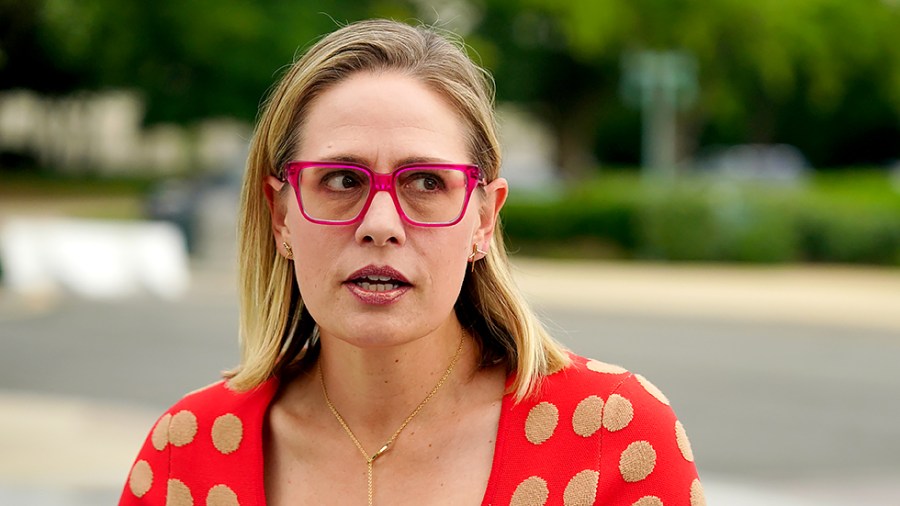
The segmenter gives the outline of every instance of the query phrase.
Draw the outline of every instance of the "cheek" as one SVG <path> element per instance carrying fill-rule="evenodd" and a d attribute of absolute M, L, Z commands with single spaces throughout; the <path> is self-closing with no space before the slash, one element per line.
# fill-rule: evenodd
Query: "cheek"
<path fill-rule="evenodd" d="M 452 297 L 454 301 L 463 281 L 469 264 L 467 260 L 470 253 L 472 235 L 468 227 L 461 227 L 452 234 L 448 234 L 443 241 L 433 241 L 427 246 L 431 251 L 431 258 L 433 259 L 432 272 L 440 274 L 441 278 L 440 283 Z"/>
<path fill-rule="evenodd" d="M 297 280 L 303 292 L 316 288 L 325 274 L 334 268 L 334 262 L 340 242 L 339 230 L 323 230 L 321 226 L 309 223 L 297 213 L 296 217 L 290 216 L 292 240 L 294 252 L 294 264 Z"/>

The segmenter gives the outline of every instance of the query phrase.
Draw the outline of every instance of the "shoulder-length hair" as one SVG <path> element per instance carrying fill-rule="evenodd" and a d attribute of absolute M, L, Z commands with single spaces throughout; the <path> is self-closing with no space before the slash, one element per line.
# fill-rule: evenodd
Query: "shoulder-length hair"
<path fill-rule="evenodd" d="M 272 233 L 270 211 L 263 192 L 264 179 L 271 175 L 279 177 L 299 144 L 308 110 L 321 93 L 357 72 L 398 72 L 416 79 L 443 96 L 461 117 L 468 130 L 468 147 L 471 156 L 490 182 L 499 176 L 501 156 L 493 109 L 493 80 L 486 71 L 471 61 L 459 41 L 430 27 L 415 27 L 389 20 L 371 20 L 349 24 L 322 38 L 288 69 L 265 103 L 252 140 L 242 190 L 239 218 L 239 264 L 241 364 L 227 375 L 231 387 L 239 391 L 254 388 L 274 375 L 281 376 L 307 367 L 315 362 L 319 349 L 317 325 L 304 306 L 291 264 L 277 252 Z M 536 390 L 542 377 L 567 366 L 569 358 L 564 348 L 551 337 L 520 295 L 512 279 L 498 220 L 487 256 L 467 274 L 454 308 L 457 316 L 479 346 L 482 367 L 502 364 L 515 375 L 510 388 L 520 400 Z"/>

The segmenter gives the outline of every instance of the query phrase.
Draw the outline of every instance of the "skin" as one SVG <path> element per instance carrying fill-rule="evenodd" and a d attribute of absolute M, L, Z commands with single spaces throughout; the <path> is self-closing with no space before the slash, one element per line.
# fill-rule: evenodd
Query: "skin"
<path fill-rule="evenodd" d="M 375 463 L 375 504 L 480 504 L 490 471 L 505 376 L 500 369 L 478 369 L 479 356 L 453 313 L 474 243 L 485 251 L 507 193 L 507 181 L 498 178 L 473 195 L 462 220 L 452 227 L 420 228 L 403 222 L 387 192 L 378 193 L 361 223 L 339 226 L 313 224 L 302 217 L 293 191 L 274 177 L 267 178 L 266 195 L 272 211 L 274 241 L 292 246 L 296 276 L 303 300 L 320 327 L 322 350 L 319 361 L 331 400 L 370 455 L 382 446 L 433 387 L 449 365 L 463 335 L 462 355 L 447 382 L 397 439 L 393 448 Z M 412 160 L 452 163 L 473 163 L 467 149 L 465 125 L 444 97 L 409 76 L 389 72 L 355 74 L 322 94 L 311 107 L 294 160 L 353 160 L 385 174 Z M 366 504 L 365 460 L 325 405 L 316 369 L 284 386 L 270 409 L 266 451 L 266 483 L 268 504 Z M 351 274 L 366 265 L 388 266 L 402 273 L 412 286 L 389 305 L 368 304 L 353 295 L 346 283 Z"/>

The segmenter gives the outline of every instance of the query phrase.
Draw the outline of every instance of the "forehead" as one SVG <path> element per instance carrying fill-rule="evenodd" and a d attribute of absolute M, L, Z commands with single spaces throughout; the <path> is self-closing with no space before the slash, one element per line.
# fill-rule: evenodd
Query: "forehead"
<path fill-rule="evenodd" d="M 314 100 L 307 113 L 299 141 L 297 158 L 305 160 L 322 160 L 356 158 L 371 165 L 391 164 L 397 160 L 414 158 L 429 159 L 442 159 L 449 162 L 468 163 L 466 128 L 458 113 L 443 96 L 416 79 L 399 73 L 367 73 L 353 75 L 331 87 Z"/>

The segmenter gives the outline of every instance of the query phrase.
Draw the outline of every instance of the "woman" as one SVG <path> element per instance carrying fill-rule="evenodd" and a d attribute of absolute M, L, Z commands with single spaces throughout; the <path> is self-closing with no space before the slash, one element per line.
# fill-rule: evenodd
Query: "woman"
<path fill-rule="evenodd" d="M 431 29 L 378 20 L 347 25 L 321 40 L 290 68 L 267 102 L 253 140 L 242 195 L 241 226 L 241 365 L 223 381 L 186 396 L 158 420 L 133 467 L 120 504 L 284 505 L 289 504 L 517 504 L 696 505 L 704 503 L 689 444 L 665 397 L 643 378 L 618 367 L 571 355 L 548 335 L 513 287 L 497 218 L 507 194 L 507 183 L 499 177 L 500 153 L 494 125 L 490 78 L 453 43 Z"/>

